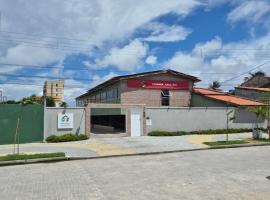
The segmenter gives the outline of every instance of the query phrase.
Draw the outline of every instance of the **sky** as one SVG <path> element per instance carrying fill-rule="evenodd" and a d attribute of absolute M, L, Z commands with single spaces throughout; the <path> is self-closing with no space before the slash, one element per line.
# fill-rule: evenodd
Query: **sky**
<path fill-rule="evenodd" d="M 270 42 L 270 0 L 144 0 L 50 0 L 0 0 L 0 91 L 11 100 L 17 100 L 33 94 L 42 95 L 44 80 L 65 79 L 65 100 L 70 106 L 75 105 L 75 98 L 96 85 L 114 76 L 163 69 L 171 69 L 199 77 L 202 81 L 196 85 L 199 87 L 208 87 L 210 83 L 216 80 L 220 81 L 224 90 L 232 89 L 243 81 L 244 77 L 249 76 L 248 72 L 254 72 L 260 70 L 270 74 Z"/>

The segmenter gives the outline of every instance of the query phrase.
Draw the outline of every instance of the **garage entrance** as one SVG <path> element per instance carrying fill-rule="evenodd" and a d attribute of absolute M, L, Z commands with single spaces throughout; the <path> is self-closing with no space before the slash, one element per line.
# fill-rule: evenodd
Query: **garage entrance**
<path fill-rule="evenodd" d="M 116 108 L 91 108 L 91 123 L 92 133 L 97 134 L 115 134 L 123 135 L 123 133 L 126 133 L 126 109 Z"/>
<path fill-rule="evenodd" d="M 146 125 L 145 127 L 145 122 L 144 105 L 134 105 L 112 104 L 105 104 L 89 103 L 86 108 L 86 133 L 91 134 L 97 135 L 132 136 L 132 137 L 145 135 Z"/>

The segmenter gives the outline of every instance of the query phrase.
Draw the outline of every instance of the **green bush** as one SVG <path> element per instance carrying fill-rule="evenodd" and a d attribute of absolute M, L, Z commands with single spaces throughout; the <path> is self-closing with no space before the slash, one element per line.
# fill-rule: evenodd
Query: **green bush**
<path fill-rule="evenodd" d="M 147 134 L 150 136 L 174 136 L 191 135 L 204 135 L 221 134 L 225 134 L 227 133 L 227 129 L 221 129 L 215 130 L 209 129 L 211 130 L 194 131 L 189 132 L 179 131 L 175 132 L 161 131 L 153 131 Z M 229 134 L 236 133 L 250 132 L 253 130 L 251 129 L 228 129 L 228 132 Z"/>
<path fill-rule="evenodd" d="M 177 132 L 173 132 L 161 131 L 153 131 L 147 134 L 150 136 L 181 136 L 187 134 L 184 132 L 179 132 L 181 131 Z"/>
<path fill-rule="evenodd" d="M 63 142 L 74 141 L 85 140 L 89 138 L 89 136 L 82 134 L 77 135 L 75 134 L 67 134 L 59 136 L 53 135 L 52 135 L 48 137 L 47 137 L 46 141 L 52 143 Z"/>

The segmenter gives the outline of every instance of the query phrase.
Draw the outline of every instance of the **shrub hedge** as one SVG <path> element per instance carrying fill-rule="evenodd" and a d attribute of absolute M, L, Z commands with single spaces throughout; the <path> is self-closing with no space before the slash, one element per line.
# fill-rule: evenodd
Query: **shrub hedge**
<path fill-rule="evenodd" d="M 147 134 L 150 136 L 181 136 L 187 134 L 184 132 L 179 132 L 181 131 L 177 132 L 173 132 L 161 131 L 153 131 Z"/>
<path fill-rule="evenodd" d="M 147 134 L 150 136 L 178 136 L 195 134 L 199 135 L 203 135 L 220 134 L 226 134 L 228 132 L 229 134 L 236 133 L 250 132 L 253 130 L 251 129 L 221 129 L 215 130 L 209 129 L 211 130 L 194 131 L 189 132 L 179 131 L 175 132 L 161 131 L 153 131 Z"/>
<path fill-rule="evenodd" d="M 84 134 L 78 134 L 80 135 L 74 134 L 65 134 L 60 136 L 52 135 L 48 137 L 47 137 L 46 141 L 52 143 L 64 142 L 73 141 L 85 140 L 89 138 L 89 136 Z"/>

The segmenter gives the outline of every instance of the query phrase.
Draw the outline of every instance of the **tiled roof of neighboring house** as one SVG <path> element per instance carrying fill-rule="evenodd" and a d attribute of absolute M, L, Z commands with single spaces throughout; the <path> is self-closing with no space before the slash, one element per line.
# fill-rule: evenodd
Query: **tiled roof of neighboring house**
<path fill-rule="evenodd" d="M 265 92 L 270 92 L 270 88 L 264 88 L 250 87 L 236 87 L 234 88 L 240 89 L 253 90 Z"/>
<path fill-rule="evenodd" d="M 169 69 L 167 70 L 161 70 L 146 72 L 133 74 L 129 75 L 117 76 L 110 79 L 100 84 L 89 90 L 84 94 L 77 97 L 76 99 L 79 98 L 86 96 L 90 93 L 98 90 L 102 88 L 110 85 L 120 80 L 130 79 L 131 78 L 135 78 L 152 75 L 166 74 L 172 74 L 172 75 L 184 77 L 184 78 L 189 79 L 195 82 L 197 82 L 201 81 L 200 79 L 194 76 L 193 76 L 176 71 Z"/>
<path fill-rule="evenodd" d="M 194 88 L 193 91 L 198 94 L 200 94 L 208 98 L 220 101 L 227 103 L 236 105 L 241 106 L 259 106 L 263 105 L 262 103 L 252 100 L 251 100 L 244 98 L 231 95 L 223 92 L 211 90 L 210 89 L 198 88 Z"/>
<path fill-rule="evenodd" d="M 222 92 L 217 91 L 209 89 L 199 88 L 194 88 L 193 90 L 197 93 L 199 93 L 205 95 L 224 95 L 224 93 Z"/>

